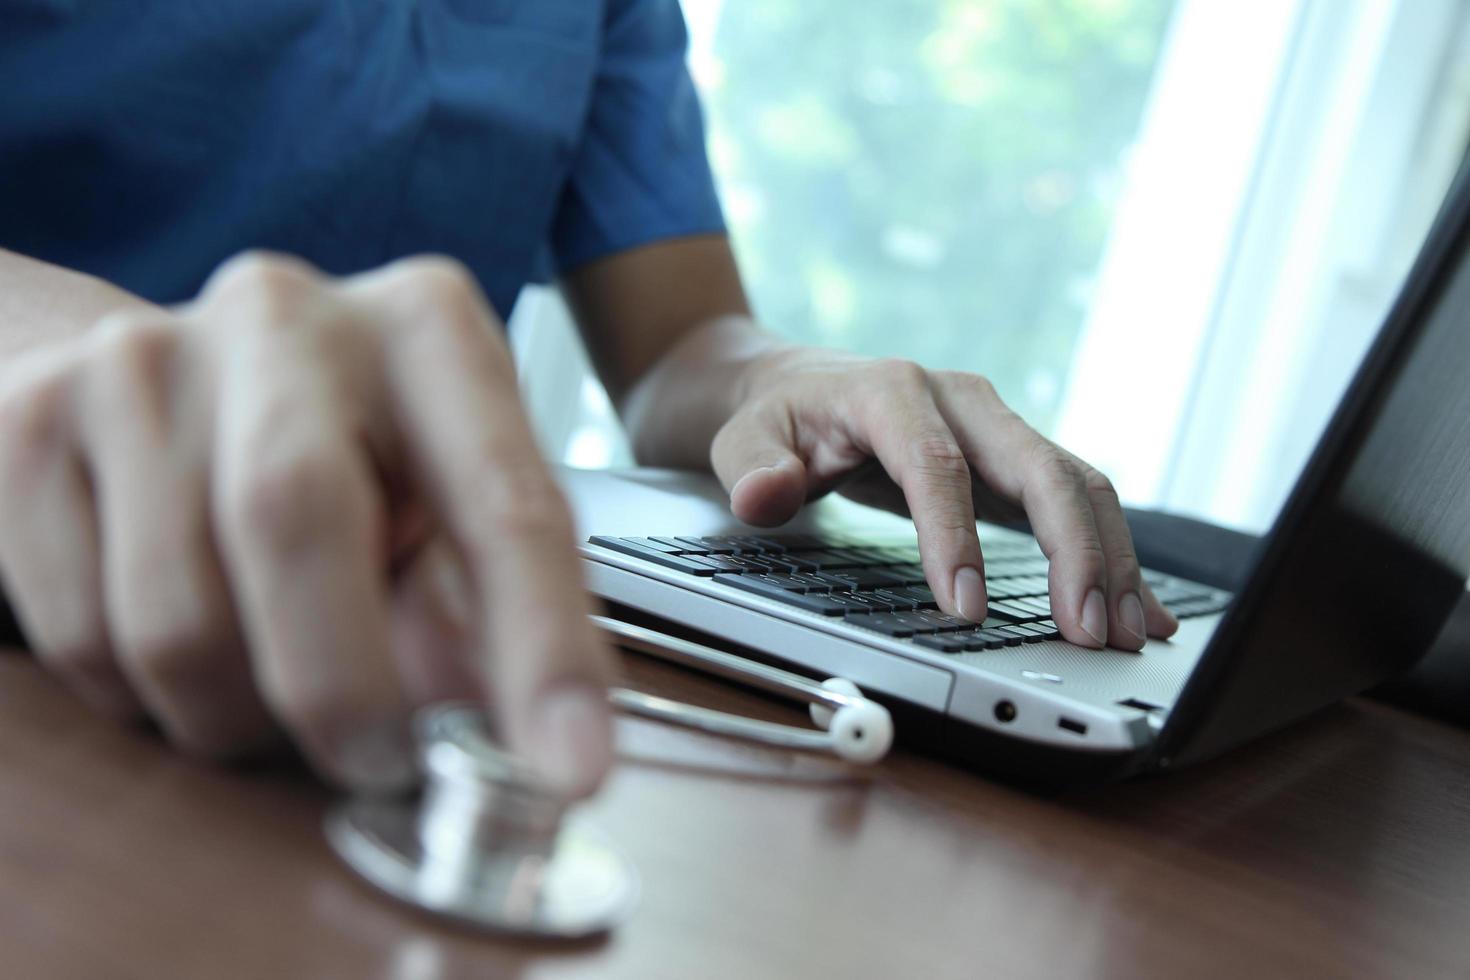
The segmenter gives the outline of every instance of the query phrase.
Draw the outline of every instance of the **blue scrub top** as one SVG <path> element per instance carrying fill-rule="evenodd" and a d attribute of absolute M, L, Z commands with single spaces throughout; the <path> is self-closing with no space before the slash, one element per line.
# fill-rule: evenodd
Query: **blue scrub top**
<path fill-rule="evenodd" d="M 366 269 L 407 254 L 429 251 L 451 254 L 470 266 L 503 316 L 524 284 L 614 252 L 665 238 L 717 231 L 723 226 L 706 159 L 700 109 L 685 66 L 686 32 L 677 0 L 3 0 L 0 4 L 0 247 L 92 273 L 160 303 L 188 299 L 222 260 L 247 247 L 271 248 L 302 256 L 335 275 Z"/>

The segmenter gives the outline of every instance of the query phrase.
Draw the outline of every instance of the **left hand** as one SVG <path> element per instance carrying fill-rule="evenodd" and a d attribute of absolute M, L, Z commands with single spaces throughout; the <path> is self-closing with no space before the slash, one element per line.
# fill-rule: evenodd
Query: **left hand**
<path fill-rule="evenodd" d="M 1050 564 L 1049 582 L 1053 617 L 1066 640 L 1085 646 L 1139 650 L 1148 636 L 1168 637 L 1179 625 L 1142 580 L 1131 537 L 1114 487 L 1103 474 L 1039 434 L 1004 404 L 985 377 L 960 372 L 930 371 L 903 360 L 873 360 L 814 348 L 781 348 L 763 353 L 745 367 L 736 410 L 713 439 L 712 466 L 730 494 L 733 514 L 750 525 L 773 526 L 790 519 L 804 503 L 833 490 L 860 501 L 913 516 L 926 577 L 942 609 L 975 621 L 986 619 L 987 600 L 982 550 L 975 521 L 1027 518 Z"/>

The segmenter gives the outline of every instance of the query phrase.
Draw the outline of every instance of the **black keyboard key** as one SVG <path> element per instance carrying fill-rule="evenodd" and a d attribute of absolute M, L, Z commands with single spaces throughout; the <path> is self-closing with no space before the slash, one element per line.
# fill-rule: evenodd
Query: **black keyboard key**
<path fill-rule="evenodd" d="M 912 585 L 878 590 L 885 595 L 892 595 L 896 600 L 915 602 L 918 607 L 930 609 L 937 608 L 937 602 L 932 590 L 925 585 Z"/>
<path fill-rule="evenodd" d="M 854 547 L 834 547 L 826 550 L 828 555 L 844 563 L 842 567 L 872 567 L 888 563 L 881 557 L 862 548 Z"/>
<path fill-rule="evenodd" d="M 827 542 L 811 535 L 799 534 L 768 535 L 768 539 L 779 544 L 788 551 L 802 552 L 820 550 L 829 546 Z"/>
<path fill-rule="evenodd" d="M 716 583 L 732 587 L 808 611 L 828 616 L 838 616 L 850 610 L 846 604 L 831 601 L 826 595 L 810 595 L 790 591 L 767 581 L 765 576 L 720 574 L 713 579 Z"/>
<path fill-rule="evenodd" d="M 1019 614 L 1013 613 L 1009 613 L 1002 609 L 993 601 L 988 608 L 987 623 L 996 622 L 1003 624 L 1008 624 L 1024 620 Z"/>
<path fill-rule="evenodd" d="M 769 573 L 749 576 L 772 587 L 795 593 L 803 593 L 809 591 L 804 584 L 783 573 Z"/>
<path fill-rule="evenodd" d="M 741 573 L 749 571 L 740 557 L 729 554 L 714 553 L 704 555 L 692 556 L 684 556 L 695 558 L 711 566 L 719 572 Z"/>
<path fill-rule="evenodd" d="M 872 593 L 875 597 L 894 604 L 895 608 L 901 611 L 915 611 L 921 608 L 920 603 L 915 599 L 900 593 L 892 589 L 875 589 Z"/>
<path fill-rule="evenodd" d="M 668 548 L 676 549 L 680 554 L 694 554 L 705 553 L 703 548 L 691 549 L 690 545 L 676 538 L 667 536 L 654 536 L 647 539 L 650 541 Z"/>
<path fill-rule="evenodd" d="M 993 602 L 1017 598 L 1025 594 L 1023 591 L 1010 584 L 1012 580 L 1001 579 L 997 580 L 986 580 L 986 590 L 989 601 Z"/>
<path fill-rule="evenodd" d="M 1012 621 L 1019 622 L 1038 620 L 1046 618 L 1049 613 L 1045 615 L 1020 605 L 1016 600 L 1003 600 L 1003 601 L 991 603 L 989 607 L 990 615 L 1005 618 Z"/>
<path fill-rule="evenodd" d="M 838 572 L 822 571 L 803 573 L 814 581 L 824 583 L 830 590 L 841 591 L 853 591 L 855 587 L 852 578 L 841 576 Z"/>
<path fill-rule="evenodd" d="M 987 580 L 987 592 L 991 600 L 1014 599 L 1031 596 L 1046 597 L 1049 593 L 1048 580 L 1043 576 L 1024 576 L 1020 577 Z"/>
<path fill-rule="evenodd" d="M 860 613 L 847 615 L 845 622 L 890 636 L 902 638 L 914 635 L 913 627 L 890 613 Z"/>
<path fill-rule="evenodd" d="M 728 566 L 734 566 L 727 570 L 748 572 L 758 574 L 784 573 L 788 570 L 787 566 L 761 556 L 745 554 L 722 556 L 724 563 Z"/>
<path fill-rule="evenodd" d="M 824 577 L 848 581 L 850 589 L 867 590 L 892 586 L 901 586 L 911 584 L 904 576 L 894 574 L 885 569 L 875 568 L 864 568 L 860 569 L 845 569 L 836 571 L 817 573 Z"/>
<path fill-rule="evenodd" d="M 902 579 L 907 585 L 924 585 L 927 581 L 923 568 L 916 564 L 903 564 L 883 567 L 883 570 Z"/>
<path fill-rule="evenodd" d="M 971 634 L 962 634 L 965 638 L 967 650 L 990 649 L 998 649 L 1011 643 L 1013 638 L 1009 635 L 994 629 L 986 628 Z"/>
<path fill-rule="evenodd" d="M 928 634 L 913 636 L 913 642 L 921 646 L 944 653 L 955 653 L 964 652 L 965 644 L 951 635 L 941 634 Z"/>
<path fill-rule="evenodd" d="M 987 561 L 985 568 L 986 577 L 998 579 L 1010 577 L 1045 575 L 1049 567 L 1049 562 L 1044 558 L 1004 559 L 996 561 Z"/>
<path fill-rule="evenodd" d="M 731 554 L 735 551 L 730 545 L 721 543 L 719 538 L 678 537 L 673 540 L 683 543 L 692 553 L 701 554 Z"/>
<path fill-rule="evenodd" d="M 1006 626 L 997 627 L 995 631 L 1011 638 L 1006 645 L 1018 645 L 1028 639 L 1029 634 L 1018 626 L 1014 624 Z"/>
<path fill-rule="evenodd" d="M 752 538 L 736 535 L 722 535 L 703 538 L 703 541 L 713 543 L 721 547 L 728 547 L 733 554 L 740 555 L 760 554 L 765 550 L 762 546 L 754 542 Z"/>
<path fill-rule="evenodd" d="M 909 564 L 918 564 L 920 560 L 920 554 L 917 547 L 885 546 L 870 546 L 863 550 L 880 558 L 886 564 L 904 565 Z"/>
<path fill-rule="evenodd" d="M 882 599 L 874 594 L 854 592 L 836 592 L 827 594 L 831 599 L 848 604 L 851 612 L 877 612 L 894 613 L 896 609 L 895 605 Z"/>
<path fill-rule="evenodd" d="M 663 539 L 647 537 L 621 539 L 647 549 L 670 554 L 679 554 L 683 549 L 675 544 L 668 543 L 672 539 Z"/>
<path fill-rule="evenodd" d="M 845 581 L 838 580 L 834 581 L 824 578 L 820 573 L 800 572 L 793 572 L 786 575 L 794 582 L 800 584 L 805 591 L 812 592 L 848 591 L 850 587 Z"/>
<path fill-rule="evenodd" d="M 1037 576 L 1025 576 L 1002 580 L 1010 588 L 1016 591 L 1018 596 L 1049 596 L 1049 579 L 1043 575 Z"/>
<path fill-rule="evenodd" d="M 803 551 L 796 557 L 812 566 L 812 570 L 825 570 L 857 567 L 858 563 L 854 558 L 844 553 L 827 550 Z"/>
<path fill-rule="evenodd" d="M 709 576 L 715 574 L 716 568 L 698 556 L 690 555 L 677 555 L 642 547 L 632 543 L 627 539 L 612 537 L 594 536 L 588 539 L 590 543 L 697 576 Z"/>
<path fill-rule="evenodd" d="M 1020 598 L 1013 600 L 1014 605 L 1032 611 L 1043 617 L 1049 617 L 1051 613 L 1049 599 L 1045 597 L 1034 596 Z"/>
<path fill-rule="evenodd" d="M 922 610 L 910 612 L 899 612 L 894 615 L 914 627 L 916 633 L 953 632 L 975 628 L 976 624 L 958 617 L 930 610 Z"/>
<path fill-rule="evenodd" d="M 982 625 L 962 617 L 941 612 L 937 611 L 925 611 L 923 614 L 942 624 L 944 629 L 963 630 L 972 630 Z"/>

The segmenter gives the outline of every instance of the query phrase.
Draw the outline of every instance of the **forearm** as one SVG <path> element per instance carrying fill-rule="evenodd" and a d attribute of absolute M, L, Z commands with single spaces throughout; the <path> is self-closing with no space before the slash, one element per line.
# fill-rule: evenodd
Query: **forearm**
<path fill-rule="evenodd" d="M 748 316 L 729 316 L 713 319 L 690 330 L 641 376 L 621 401 L 620 410 L 637 460 L 642 464 L 690 469 L 707 469 L 710 464 L 710 446 L 715 434 L 746 399 L 750 367 L 785 345 Z"/>
<path fill-rule="evenodd" d="M 629 432 L 636 456 L 643 464 L 708 469 L 711 440 L 744 399 L 743 389 L 750 363 L 783 345 L 754 322 L 728 240 L 722 235 L 704 235 L 659 242 L 609 256 L 571 272 L 561 282 L 597 370 Z"/>
<path fill-rule="evenodd" d="M 75 336 L 110 312 L 151 307 L 147 301 L 96 278 L 0 249 L 0 363 L 28 350 Z"/>

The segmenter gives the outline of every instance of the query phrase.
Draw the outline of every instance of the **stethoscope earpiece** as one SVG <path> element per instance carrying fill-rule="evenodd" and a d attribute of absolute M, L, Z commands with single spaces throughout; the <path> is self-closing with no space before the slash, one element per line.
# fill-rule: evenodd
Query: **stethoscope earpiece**
<path fill-rule="evenodd" d="M 891 716 L 882 706 L 865 698 L 856 684 L 844 678 L 830 678 L 820 685 L 824 689 L 850 698 L 854 701 L 834 710 L 825 703 L 813 702 L 809 707 L 809 713 L 815 725 L 828 731 L 831 736 L 834 754 L 847 761 L 869 764 L 879 761 L 885 755 L 892 742 L 893 728 Z"/>

